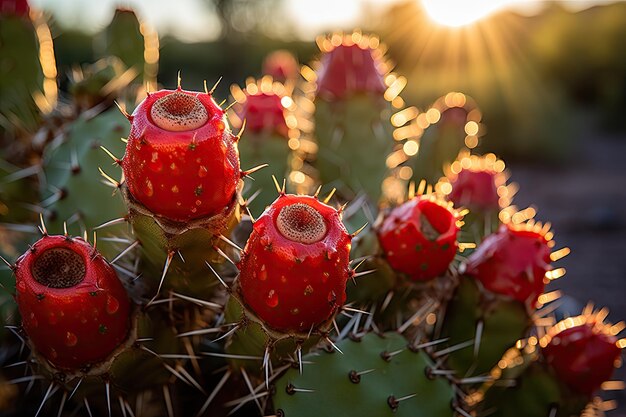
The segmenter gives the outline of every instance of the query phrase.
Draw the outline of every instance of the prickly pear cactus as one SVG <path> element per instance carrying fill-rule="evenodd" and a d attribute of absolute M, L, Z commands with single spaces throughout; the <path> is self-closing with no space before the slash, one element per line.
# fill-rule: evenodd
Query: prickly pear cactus
<path fill-rule="evenodd" d="M 310 84 L 305 90 L 314 92 L 314 105 L 315 137 L 318 147 L 315 164 L 321 183 L 337 188 L 339 194 L 345 201 L 364 193 L 376 205 L 381 195 L 381 183 L 388 169 L 383 158 L 373 158 L 372 155 L 387 155 L 392 151 L 394 144 L 390 119 L 394 108 L 392 103 L 398 96 L 407 80 L 389 73 L 390 65 L 386 60 L 378 38 L 355 32 L 350 34 L 336 33 L 328 37 L 320 37 L 317 41 L 322 53 L 320 60 L 303 70 L 303 74 Z"/>
<path fill-rule="evenodd" d="M 490 384 L 477 394 L 485 399 L 479 406 L 483 410 L 492 409 L 495 416 L 540 416 L 551 415 L 561 417 L 579 415 L 586 409 L 601 411 L 594 396 L 601 388 L 612 389 L 620 389 L 621 384 L 609 381 L 623 348 L 614 333 L 622 325 L 614 326 L 603 321 L 607 310 L 598 310 L 594 312 L 592 306 L 588 306 L 582 315 L 566 319 L 558 323 L 548 330 L 547 334 L 539 339 L 535 336 L 525 339 L 521 345 L 522 349 L 511 349 L 492 373 L 497 378 L 507 377 L 514 379 L 514 386 Z"/>
<path fill-rule="evenodd" d="M 113 108 L 94 116 L 85 114 L 67 127 L 67 132 L 60 137 L 62 141 L 50 145 L 44 155 L 43 170 L 45 181 L 41 183 L 41 197 L 47 226 L 51 233 L 63 233 L 65 225 L 68 232 L 80 236 L 112 219 L 123 217 L 127 213 L 121 194 L 104 181 L 101 172 L 112 172 L 111 166 L 114 162 L 106 152 L 118 155 L 122 153 L 125 146 L 123 140 L 127 132 L 127 120 L 117 109 Z M 119 244 L 100 239 L 99 248 L 111 259 L 121 251 Z M 117 227 L 102 231 L 101 237 L 127 237 L 126 227 Z"/>
<path fill-rule="evenodd" d="M 148 93 L 137 90 L 136 75 L 154 76 L 159 42 L 130 12 L 118 12 L 109 31 L 109 51 L 120 58 L 111 58 L 74 72 L 73 96 L 46 115 L 50 102 L 35 94 L 35 135 L 13 116 L 3 115 L 10 124 L 0 168 L 0 405 L 1 415 L 70 416 L 351 416 L 585 416 L 608 407 L 595 397 L 599 389 L 624 389 L 609 379 L 626 341 L 618 338 L 624 324 L 605 325 L 606 310 L 590 311 L 556 324 L 549 315 L 559 291 L 546 292 L 546 285 L 566 272 L 550 265 L 570 252 L 565 248 L 555 251 L 550 226 L 533 222 L 533 208 L 519 211 L 510 203 L 516 187 L 508 183 L 503 163 L 494 154 L 470 155 L 483 131 L 477 107 L 462 93 L 449 93 L 424 112 L 406 106 L 399 94 L 408 80 L 391 72 L 378 38 L 354 32 L 318 38 L 323 55 L 319 63 L 299 70 L 308 82 L 295 87 L 294 62 L 277 57 L 265 69 L 287 79 L 283 85 L 268 76 L 231 89 L 235 102 L 229 117 L 210 91 L 159 90 L 148 80 Z M 40 38 L 48 32 L 38 29 L 41 62 L 51 62 Z M 8 3 L 23 11 L 24 2 L 0 0 L 1 19 Z M 31 98 L 21 95 L 19 106 L 29 108 Z M 320 197 L 322 179 L 330 194 Z M 44 81 L 44 93 L 57 86 Z M 110 108 L 113 100 L 120 104 L 120 112 Z M 235 136 L 228 123 L 240 129 Z"/>
<path fill-rule="evenodd" d="M 247 80 L 244 90 L 234 84 L 231 88 L 231 93 L 237 104 L 233 107 L 233 111 L 229 118 L 233 124 L 233 128 L 241 129 L 245 127 L 245 131 L 238 145 L 241 163 L 250 173 L 254 180 L 249 182 L 250 190 L 245 190 L 246 194 L 250 196 L 256 194 L 254 198 L 250 198 L 247 206 L 254 215 L 258 215 L 273 201 L 275 185 L 273 177 L 281 183 L 289 174 L 290 143 L 294 143 L 300 135 L 295 114 L 295 103 L 291 97 L 290 91 L 282 84 L 275 81 L 268 75 L 257 81 Z M 266 164 L 270 165 L 256 173 L 250 172 Z"/>
<path fill-rule="evenodd" d="M 34 132 L 41 120 L 41 112 L 49 113 L 56 104 L 57 90 L 56 79 L 57 75 L 52 37 L 49 29 L 40 12 L 30 9 L 27 2 L 22 0 L 3 0 L 0 11 L 0 44 L 2 48 L 0 59 L 0 94 L 2 98 L 0 105 L 0 133 L 2 133 L 2 158 L 15 151 L 15 144 L 4 140 L 18 138 L 28 132 Z"/>
<path fill-rule="evenodd" d="M 454 416 L 455 389 L 446 378 L 433 373 L 436 365 L 425 352 L 411 349 L 404 338 L 396 333 L 387 333 L 380 335 L 369 333 L 355 339 L 345 339 L 338 343 L 336 349 L 315 351 L 303 357 L 303 369 L 289 369 L 276 383 L 273 401 L 277 416 L 317 416 L 329 414 L 345 417 L 356 415 L 367 417 L 394 415 L 403 416 Z"/>

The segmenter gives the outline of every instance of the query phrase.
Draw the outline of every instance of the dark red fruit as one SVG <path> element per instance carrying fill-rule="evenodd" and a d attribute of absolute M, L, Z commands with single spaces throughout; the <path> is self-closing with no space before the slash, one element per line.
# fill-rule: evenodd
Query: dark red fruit
<path fill-rule="evenodd" d="M 534 307 L 535 303 L 545 287 L 545 274 L 550 268 L 550 245 L 544 234 L 539 231 L 521 226 L 516 226 L 510 224 L 501 226 L 497 232 L 487 236 L 474 253 L 470 255 L 463 267 L 464 273 L 480 281 L 486 289 L 494 293 L 504 295 L 529 304 Z"/>
<path fill-rule="evenodd" d="M 494 171 L 486 169 L 482 170 L 466 169 L 462 169 L 458 174 L 455 180 L 451 182 L 452 190 L 447 198 L 459 207 L 466 207 L 473 211 L 495 211 L 500 210 L 499 197 L 497 191 L 496 176 L 501 174 Z"/>
<path fill-rule="evenodd" d="M 377 67 L 378 62 L 372 54 L 373 50 L 369 47 L 364 48 L 357 44 L 342 44 L 323 54 L 321 58 L 321 67 L 317 79 L 318 95 L 329 100 L 346 98 L 356 93 L 369 93 L 381 97 L 386 89 L 383 76 Z"/>
<path fill-rule="evenodd" d="M 288 137 L 288 128 L 285 118 L 285 109 L 281 101 L 281 97 L 276 94 L 268 94 L 260 92 L 257 94 L 247 94 L 240 117 L 246 120 L 246 129 L 255 133 L 264 132 L 276 133 L 286 138 Z"/>
<path fill-rule="evenodd" d="M 16 261 L 16 299 L 23 322 L 23 327 L 35 350 L 57 369 L 76 371 L 103 362 L 128 338 L 131 324 L 131 303 L 125 289 L 111 266 L 95 249 L 82 239 L 62 236 L 45 236 Z"/>
<path fill-rule="evenodd" d="M 180 222 L 218 214 L 233 203 L 240 178 L 240 168 L 236 137 L 231 133 L 223 110 L 217 105 L 209 94 L 179 90 L 163 90 L 150 94 L 135 110 L 132 117 L 132 124 L 125 155 L 122 164 L 128 190 L 134 198 L 155 214 Z"/>
<path fill-rule="evenodd" d="M 561 380 L 573 390 L 579 393 L 589 396 L 600 387 L 602 383 L 610 379 L 617 361 L 621 353 L 621 349 L 617 345 L 617 338 L 603 331 L 602 326 L 596 326 L 592 323 L 584 323 L 561 331 L 553 335 L 549 343 L 542 350 L 545 359 Z"/>
<path fill-rule="evenodd" d="M 414 280 L 428 280 L 444 274 L 455 256 L 458 247 L 457 236 L 459 228 L 456 222 L 458 215 L 444 203 L 440 203 L 427 196 L 419 196 L 408 201 L 392 210 L 384 219 L 378 231 L 378 235 L 385 257 L 392 268 L 407 275 Z"/>
<path fill-rule="evenodd" d="M 28 17 L 29 15 L 30 8 L 27 0 L 0 0 L 0 16 L 11 15 L 22 17 Z"/>
<path fill-rule="evenodd" d="M 297 79 L 299 72 L 299 66 L 294 56 L 289 52 L 285 50 L 278 50 L 268 54 L 263 63 L 263 74 L 272 76 L 274 80 L 282 82 Z"/>
<path fill-rule="evenodd" d="M 254 224 L 253 231 L 243 252 L 239 267 L 240 271 L 239 280 L 244 303 L 271 328 L 285 332 L 307 332 L 328 320 L 345 301 L 346 282 L 351 275 L 349 260 L 352 239 L 341 222 L 339 211 L 322 203 L 316 198 L 307 196 L 281 195 L 266 210 Z"/>

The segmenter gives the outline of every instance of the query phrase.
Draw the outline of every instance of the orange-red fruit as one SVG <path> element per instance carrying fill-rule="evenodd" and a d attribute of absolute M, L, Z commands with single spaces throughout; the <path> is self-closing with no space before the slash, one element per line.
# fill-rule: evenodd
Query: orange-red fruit
<path fill-rule="evenodd" d="M 497 232 L 487 236 L 474 253 L 471 254 L 464 265 L 464 273 L 480 281 L 486 289 L 494 293 L 510 297 L 533 306 L 544 289 L 545 274 L 550 268 L 550 249 L 548 241 L 541 232 L 518 229 L 510 225 L 502 225 Z"/>
<path fill-rule="evenodd" d="M 307 196 L 281 195 L 266 210 L 254 224 L 252 233 L 242 253 L 239 280 L 244 303 L 271 328 L 284 332 L 307 332 L 327 321 L 345 301 L 346 282 L 351 275 L 349 264 L 351 237 L 342 224 L 338 210 L 320 202 L 317 198 Z"/>
<path fill-rule="evenodd" d="M 621 349 L 616 344 L 616 337 L 599 331 L 592 323 L 586 323 L 562 331 L 551 338 L 550 343 L 542 350 L 546 360 L 561 380 L 573 390 L 581 394 L 589 396 L 600 387 L 602 383 L 610 379 L 617 361 L 621 353 Z"/>
<path fill-rule="evenodd" d="M 458 174 L 456 179 L 451 184 L 452 190 L 447 198 L 459 207 L 466 207 L 473 211 L 495 211 L 500 210 L 499 197 L 497 192 L 496 179 L 497 174 L 495 171 L 487 170 L 462 169 Z"/>
<path fill-rule="evenodd" d="M 321 58 L 321 68 L 319 72 L 317 84 L 318 90 L 317 94 L 323 98 L 330 100 L 347 98 L 356 93 L 369 93 L 382 96 L 386 88 L 383 77 L 377 67 L 377 63 L 372 54 L 372 50 L 368 48 L 361 48 L 358 44 L 348 45 L 341 44 L 325 54 Z"/>
<path fill-rule="evenodd" d="M 275 94 L 271 94 L 259 93 L 260 94 L 247 95 L 242 111 L 241 118 L 246 120 L 246 125 L 248 130 L 255 133 L 265 132 L 275 133 L 286 138 L 288 137 L 288 129 L 285 118 L 284 108 L 281 102 L 281 97 Z"/>
<path fill-rule="evenodd" d="M 383 221 L 378 231 L 378 237 L 386 259 L 393 269 L 407 275 L 414 280 L 428 280 L 444 274 L 455 256 L 458 247 L 457 236 L 459 229 L 456 223 L 456 216 L 451 210 L 424 196 L 420 196 L 412 199 L 393 209 Z"/>
<path fill-rule="evenodd" d="M 163 90 L 151 94 L 137 107 L 132 116 L 132 124 L 125 155 L 122 164 L 127 186 L 131 195 L 153 213 L 172 220 L 181 222 L 218 214 L 233 203 L 240 178 L 240 168 L 236 137 L 231 133 L 223 110 L 217 105 L 209 94 L 179 90 Z"/>
<path fill-rule="evenodd" d="M 77 371 L 105 361 L 128 338 L 131 324 L 131 303 L 126 291 L 112 267 L 95 249 L 82 239 L 60 236 L 45 236 L 16 261 L 16 299 L 25 331 L 37 352 L 56 368 L 71 371 Z"/>

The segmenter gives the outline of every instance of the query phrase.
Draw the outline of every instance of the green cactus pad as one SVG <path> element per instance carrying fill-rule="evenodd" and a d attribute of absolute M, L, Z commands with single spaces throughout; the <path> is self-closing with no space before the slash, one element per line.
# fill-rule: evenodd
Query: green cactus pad
<path fill-rule="evenodd" d="M 337 188 L 339 195 L 345 200 L 350 200 L 363 191 L 374 202 L 379 201 L 381 194 L 381 184 L 387 172 L 385 158 L 393 149 L 392 127 L 389 119 L 391 112 L 390 105 L 381 98 L 377 100 L 364 95 L 356 95 L 344 102 L 330 103 L 319 99 L 315 99 L 315 133 L 319 148 L 316 164 L 322 184 Z"/>
<path fill-rule="evenodd" d="M 48 212 L 46 225 L 51 233 L 63 233 L 63 223 L 67 221 L 68 233 L 80 236 L 107 221 L 125 216 L 127 212 L 119 191 L 113 195 L 114 189 L 104 183 L 98 167 L 111 174 L 115 173 L 111 158 L 99 147 L 103 146 L 115 155 L 123 155 L 124 145 L 121 139 L 127 130 L 128 122 L 118 110 L 113 108 L 92 118 L 83 116 L 71 125 L 64 141 L 60 145 L 51 147 L 44 156 L 44 169 L 46 184 L 42 184 L 42 199 Z M 98 249 L 106 257 L 111 259 L 121 251 L 119 247 L 101 240 L 98 244 Z M 122 236 L 128 233 L 124 225 L 117 227 L 112 227 L 102 231 L 99 236 Z M 46 200 L 54 202 L 45 205 Z"/>
<path fill-rule="evenodd" d="M 282 416 L 315 417 L 330 415 L 337 417 L 347 416 L 373 417 L 392 416 L 433 417 L 453 415 L 454 389 L 446 379 L 440 377 L 430 378 L 427 370 L 434 365 L 424 351 L 413 352 L 407 348 L 407 341 L 398 333 L 387 333 L 381 336 L 368 334 L 358 341 L 346 339 L 336 344 L 343 353 L 322 351 L 309 354 L 303 358 L 304 366 L 302 374 L 296 369 L 290 369 L 277 381 L 273 398 L 275 413 Z"/>
<path fill-rule="evenodd" d="M 444 320 L 442 337 L 450 338 L 448 344 L 452 346 L 473 340 L 476 342 L 476 333 L 479 326 L 479 321 L 483 323 L 479 346 L 471 345 L 463 349 L 456 350 L 449 355 L 447 364 L 450 368 L 456 371 L 458 377 L 487 374 L 498 362 L 504 353 L 520 339 L 525 336 L 532 323 L 525 307 L 521 302 L 486 295 L 476 282 L 468 278 L 462 278 L 453 299 L 448 303 Z"/>
<path fill-rule="evenodd" d="M 39 60 L 39 47 L 33 24 L 29 19 L 12 16 L 1 16 L 0 21 L 0 43 L 2 50 L 2 55 L 0 59 L 0 95 L 2 99 L 0 103 L 0 131 L 13 132 L 21 127 L 29 131 L 35 130 L 39 120 L 38 110 L 31 95 L 36 91 L 41 91 L 44 77 Z"/>
<path fill-rule="evenodd" d="M 272 175 L 281 183 L 288 173 L 288 159 L 290 151 L 287 143 L 288 139 L 280 135 L 261 132 L 257 134 L 253 133 L 246 133 L 238 144 L 241 165 L 244 170 L 253 168 L 262 164 L 269 164 L 269 166 L 251 175 L 255 180 L 248 183 L 250 191 L 245 194 L 249 197 L 258 190 L 262 191 L 248 206 L 253 216 L 257 217 L 263 212 L 265 208 L 275 200 L 276 196 L 276 188 L 273 180 Z"/>

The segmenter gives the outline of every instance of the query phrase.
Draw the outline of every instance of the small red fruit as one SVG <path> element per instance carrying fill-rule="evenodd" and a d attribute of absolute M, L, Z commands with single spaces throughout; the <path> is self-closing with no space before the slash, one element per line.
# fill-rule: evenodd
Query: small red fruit
<path fill-rule="evenodd" d="M 617 345 L 617 338 L 603 331 L 603 326 L 597 326 L 593 323 L 585 323 L 565 329 L 551 336 L 551 340 L 542 351 L 547 362 L 563 382 L 576 392 L 589 396 L 600 387 L 602 383 L 610 379 L 617 361 L 621 353 L 621 349 Z"/>
<path fill-rule="evenodd" d="M 386 259 L 393 269 L 407 275 L 414 280 L 427 280 L 432 279 L 445 273 L 455 256 L 458 247 L 457 236 L 459 229 L 457 222 L 458 215 L 445 203 L 441 203 L 433 198 L 426 196 L 418 196 L 393 209 L 384 219 L 378 231 L 378 237 Z"/>
<path fill-rule="evenodd" d="M 332 100 L 347 98 L 356 93 L 370 93 L 376 96 L 382 96 L 386 88 L 382 74 L 377 67 L 378 63 L 373 54 L 374 50 L 369 47 L 364 47 L 358 44 L 342 44 L 321 55 L 321 68 L 318 73 L 317 88 L 317 94 L 325 99 Z"/>
<path fill-rule="evenodd" d="M 218 214 L 233 203 L 240 178 L 240 168 L 236 137 L 231 133 L 223 110 L 215 103 L 210 94 L 185 91 L 180 88 L 174 91 L 164 90 L 151 94 L 137 107 L 132 116 L 132 124 L 125 155 L 122 164 L 126 183 L 131 195 L 153 213 L 175 221 L 184 222 L 189 220 Z"/>
<path fill-rule="evenodd" d="M 288 195 L 283 194 L 269 206 L 254 224 L 252 233 L 242 253 L 239 280 L 244 303 L 271 328 L 284 332 L 307 332 L 327 321 L 345 301 L 346 282 L 351 275 L 349 260 L 351 237 L 342 224 L 338 210 L 320 202 L 316 197 Z"/>
<path fill-rule="evenodd" d="M 545 274 L 550 268 L 550 251 L 551 243 L 541 231 L 524 226 L 515 226 L 511 224 L 501 225 L 497 232 L 487 236 L 474 253 L 471 254 L 462 268 L 463 273 L 480 281 L 486 289 L 494 293 L 504 295 L 533 306 L 544 289 L 545 285 Z"/>
<path fill-rule="evenodd" d="M 275 133 L 286 138 L 288 137 L 288 128 L 285 118 L 285 109 L 281 101 L 281 97 L 273 93 L 268 94 L 260 92 L 256 94 L 247 94 L 241 113 L 240 118 L 246 120 L 246 129 L 254 133 L 266 132 Z"/>
<path fill-rule="evenodd" d="M 23 327 L 35 350 L 55 368 L 72 371 L 76 371 L 105 361 L 128 338 L 131 324 L 131 303 L 126 291 L 112 267 L 95 249 L 82 239 L 62 236 L 44 236 L 27 252 L 17 260 L 15 269 L 16 283 L 16 299 L 23 322 Z"/>
<path fill-rule="evenodd" d="M 294 80 L 298 77 L 299 71 L 299 66 L 294 56 L 289 51 L 283 50 L 278 50 L 268 54 L 263 63 L 263 74 L 272 76 L 274 80 L 282 82 L 290 80 Z"/>
<path fill-rule="evenodd" d="M 500 210 L 499 197 L 497 191 L 496 180 L 497 172 L 489 170 L 481 170 L 463 169 L 458 174 L 455 180 L 451 182 L 452 190 L 448 197 L 456 206 L 469 208 L 470 210 L 483 211 L 495 211 Z"/>

